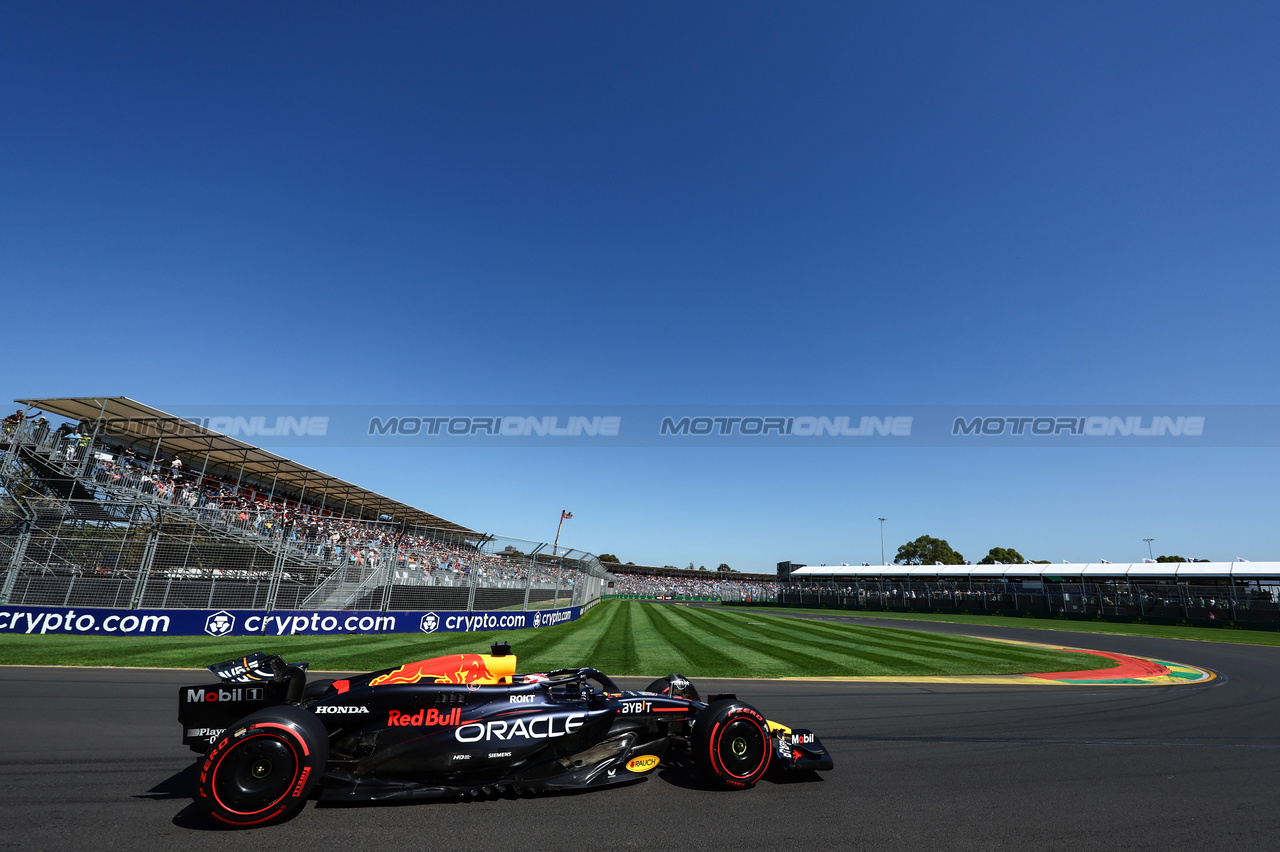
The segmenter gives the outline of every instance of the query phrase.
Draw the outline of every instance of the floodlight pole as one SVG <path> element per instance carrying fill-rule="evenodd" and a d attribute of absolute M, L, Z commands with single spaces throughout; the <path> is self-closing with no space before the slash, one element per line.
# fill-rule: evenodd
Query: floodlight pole
<path fill-rule="evenodd" d="M 880 523 L 880 540 L 881 548 L 882 566 L 886 564 L 885 560 L 884 543 L 884 529 L 883 525 L 886 519 L 882 517 L 878 519 Z"/>
<path fill-rule="evenodd" d="M 1144 538 L 1143 540 L 1148 544 L 1149 552 L 1149 557 L 1154 559 L 1151 543 L 1155 540 L 1152 538 Z"/>
<path fill-rule="evenodd" d="M 557 601 L 558 603 L 559 582 L 561 575 L 561 566 L 558 559 L 558 539 L 566 516 L 567 510 L 562 510 L 553 545 L 553 561 L 556 565 L 557 571 L 556 575 L 557 581 Z"/>
<path fill-rule="evenodd" d="M 558 556 L 558 540 L 563 524 L 565 510 L 562 511 L 553 545 L 553 560 Z"/>

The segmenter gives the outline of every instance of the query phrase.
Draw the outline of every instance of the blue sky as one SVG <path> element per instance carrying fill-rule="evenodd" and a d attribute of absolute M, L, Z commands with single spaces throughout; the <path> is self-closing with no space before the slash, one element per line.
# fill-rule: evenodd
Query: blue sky
<path fill-rule="evenodd" d="M 1280 243 L 1280 11 L 1272 4 L 459 4 L 21 4 L 0 8 L 0 309 L 8 318 L 0 397 L 121 394 L 156 404 L 1277 404 Z M 298 448 L 293 457 L 474 527 L 523 538 L 551 537 L 561 507 L 575 511 L 565 540 L 640 563 L 708 564 L 770 571 L 775 561 L 879 561 L 878 516 L 885 516 L 889 549 L 924 532 L 946 538 L 975 562 L 991 546 L 1015 546 L 1030 558 L 1136 561 L 1152 536 L 1158 551 L 1219 559 L 1276 559 L 1276 449 L 626 449 L 384 450 Z"/>

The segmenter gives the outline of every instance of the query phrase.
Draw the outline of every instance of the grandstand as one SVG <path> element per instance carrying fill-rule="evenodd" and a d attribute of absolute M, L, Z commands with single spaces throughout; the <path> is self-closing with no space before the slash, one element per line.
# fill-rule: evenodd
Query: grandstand
<path fill-rule="evenodd" d="M 1147 562 L 1136 563 L 944 565 L 806 566 L 787 564 L 790 578 L 779 588 L 778 601 L 785 604 L 923 611 L 938 611 L 1127 619 L 1180 620 L 1190 622 L 1252 624 L 1274 629 L 1280 626 L 1280 562 Z"/>
<path fill-rule="evenodd" d="M 663 567 L 609 564 L 613 576 L 606 589 L 606 594 L 623 597 L 723 600 L 740 601 L 764 601 L 777 599 L 778 583 L 773 575 L 732 572 L 704 571 Z"/>
<path fill-rule="evenodd" d="M 609 574 L 592 554 L 482 533 L 126 397 L 17 400 L 26 407 L 5 419 L 0 437 L 0 603 L 22 605 L 183 608 L 421 610 L 530 609 L 584 604 L 599 597 Z"/>

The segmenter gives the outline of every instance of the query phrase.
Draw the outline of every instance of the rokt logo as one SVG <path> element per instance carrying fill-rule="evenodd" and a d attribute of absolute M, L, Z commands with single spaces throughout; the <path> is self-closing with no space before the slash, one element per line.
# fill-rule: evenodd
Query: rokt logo
<path fill-rule="evenodd" d="M 440 619 L 438 615 L 433 612 L 428 612 L 422 618 L 420 622 L 420 628 L 423 633 L 433 633 L 440 627 Z"/>
<path fill-rule="evenodd" d="M 220 611 L 209 616 L 206 620 L 204 631 L 208 634 L 215 637 L 227 635 L 234 629 L 235 623 L 235 617 L 226 611 Z"/>

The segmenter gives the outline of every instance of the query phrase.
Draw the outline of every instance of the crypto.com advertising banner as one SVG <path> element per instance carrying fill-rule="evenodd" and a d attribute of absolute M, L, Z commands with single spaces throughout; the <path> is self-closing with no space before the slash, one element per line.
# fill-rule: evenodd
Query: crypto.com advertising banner
<path fill-rule="evenodd" d="M 576 620 L 581 614 L 579 607 L 531 611 L 419 611 L 415 612 L 210 610 L 166 609 L 128 610 L 92 608 L 0 606 L 0 633 L 123 636 L 157 635 L 170 636 L 259 636 L 469 632 L 547 627 Z"/>
<path fill-rule="evenodd" d="M 167 409 L 212 430 L 263 447 L 306 446 L 437 447 L 583 446 L 612 447 L 766 446 L 815 447 L 1064 447 L 1221 447 L 1280 446 L 1280 406 L 1118 405 L 988 406 L 833 405 L 762 406 L 332 406 L 322 404 L 305 406 L 175 406 Z"/>

